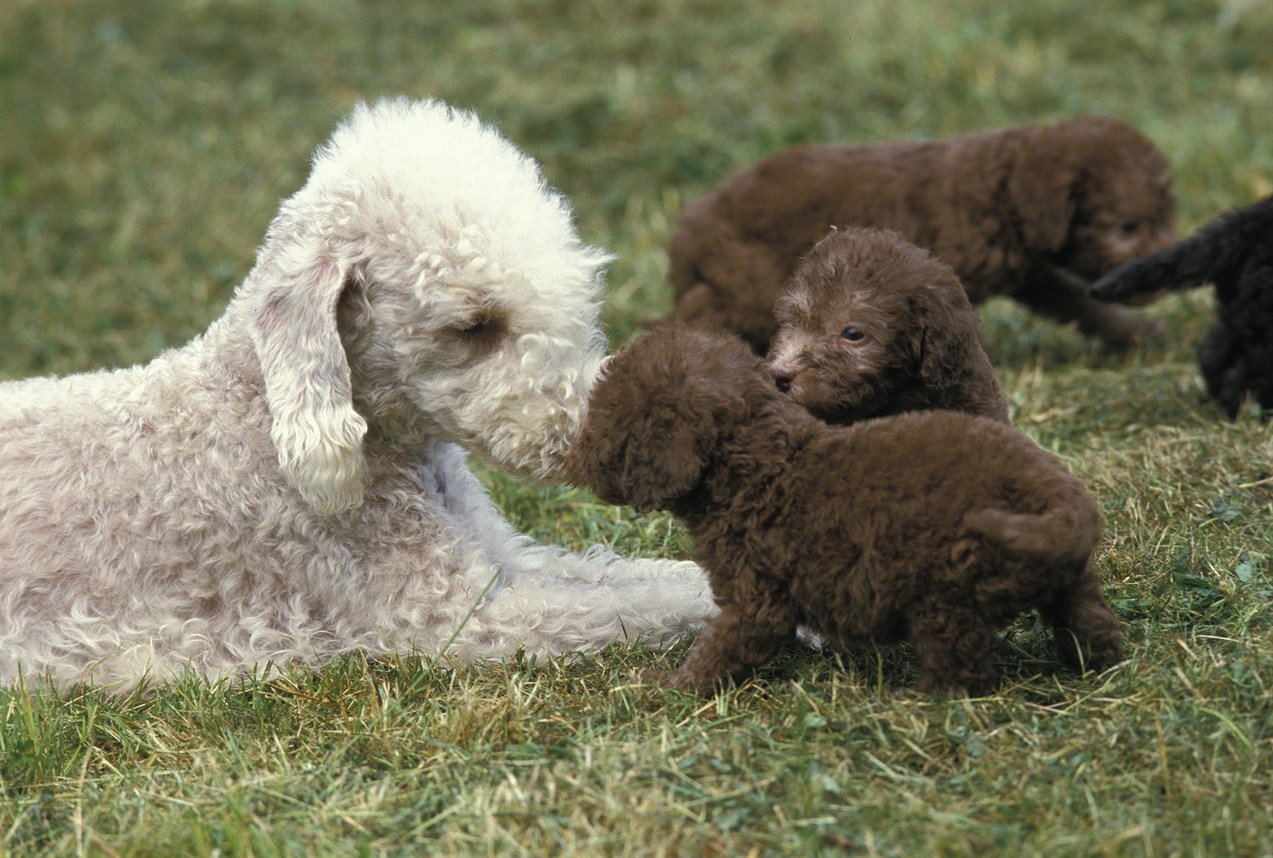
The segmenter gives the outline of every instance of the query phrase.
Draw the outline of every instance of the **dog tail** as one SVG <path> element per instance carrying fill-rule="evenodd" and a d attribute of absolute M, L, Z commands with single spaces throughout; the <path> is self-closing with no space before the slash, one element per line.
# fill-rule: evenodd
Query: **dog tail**
<path fill-rule="evenodd" d="M 1265 240 L 1273 224 L 1273 196 L 1254 205 L 1225 214 L 1211 221 L 1189 237 L 1161 251 L 1123 265 L 1106 274 L 1091 287 L 1090 294 L 1101 300 L 1120 301 L 1139 294 L 1162 290 L 1178 291 L 1192 288 L 1217 279 L 1220 273 L 1242 264 L 1254 243 Z"/>
<path fill-rule="evenodd" d="M 966 528 L 985 537 L 1008 552 L 1050 565 L 1084 565 L 1098 543 L 1102 528 L 1102 519 L 1094 498 L 1075 480 L 1073 484 L 1065 486 L 1053 500 L 1049 508 L 1040 513 L 1018 513 L 996 508 L 973 510 L 963 519 Z"/>

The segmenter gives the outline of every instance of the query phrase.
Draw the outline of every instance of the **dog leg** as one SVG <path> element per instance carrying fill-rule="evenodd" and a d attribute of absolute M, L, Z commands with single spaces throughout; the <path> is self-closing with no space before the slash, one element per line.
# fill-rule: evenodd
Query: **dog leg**
<path fill-rule="evenodd" d="M 1012 297 L 1038 314 L 1063 323 L 1077 321 L 1079 331 L 1086 336 L 1095 337 L 1112 349 L 1125 349 L 1142 340 L 1164 334 L 1165 328 L 1161 321 L 1136 315 L 1120 307 L 1098 301 L 1088 295 L 1088 285 L 1078 278 L 1057 269 L 1039 269 L 1028 275 L 1022 288 L 1013 293 Z"/>
<path fill-rule="evenodd" d="M 791 639 L 795 632 L 796 620 L 794 612 L 784 605 L 765 603 L 740 610 L 735 606 L 727 606 L 718 617 L 713 618 L 693 646 L 681 668 L 675 671 L 646 670 L 642 675 L 643 681 L 673 686 L 681 690 L 706 696 L 714 693 L 720 683 L 728 679 L 740 679 L 757 666 L 772 658 L 784 642 Z"/>
<path fill-rule="evenodd" d="M 919 661 L 919 673 L 915 689 L 923 693 L 940 693 L 952 696 L 979 696 L 992 693 L 998 682 L 993 658 L 998 645 L 994 627 L 984 621 L 976 610 L 947 603 L 919 609 L 909 616 L 910 639 Z"/>
<path fill-rule="evenodd" d="M 1240 411 L 1245 397 L 1251 387 L 1247 381 L 1248 373 L 1247 364 L 1250 357 L 1244 343 L 1240 342 L 1232 326 L 1221 320 L 1213 324 L 1198 349 L 1199 364 L 1209 395 L 1221 404 L 1230 419 L 1234 419 Z"/>
<path fill-rule="evenodd" d="M 1074 585 L 1056 591 L 1050 603 L 1039 610 L 1046 621 L 1052 625 L 1058 655 L 1072 668 L 1101 670 L 1119 662 L 1123 657 L 1123 642 L 1119 621 L 1102 594 L 1097 576 L 1089 564 Z"/>
<path fill-rule="evenodd" d="M 458 467 L 446 475 L 448 508 L 456 513 L 446 528 L 457 542 L 446 549 L 449 556 L 468 558 L 450 577 L 451 582 L 463 581 L 468 595 L 463 599 L 448 597 L 447 601 L 464 603 L 463 610 L 450 616 L 441 639 L 418 648 L 432 653 L 450 637 L 447 653 L 458 661 L 505 657 L 523 648 L 527 654 L 554 655 L 579 650 L 598 650 L 616 641 L 640 639 L 644 645 L 659 649 L 694 631 L 717 610 L 705 573 L 698 565 L 686 561 L 622 558 L 601 545 L 577 555 L 557 546 L 537 544 L 515 531 L 468 469 Z"/>
<path fill-rule="evenodd" d="M 504 562 L 484 567 L 488 588 L 472 593 L 472 609 L 464 616 L 455 618 L 450 640 L 445 643 L 447 655 L 460 661 L 506 657 L 519 650 L 531 655 L 554 656 L 569 652 L 599 650 L 617 641 L 632 640 L 651 648 L 663 648 L 696 629 L 716 610 L 705 576 L 695 564 L 661 560 L 627 560 L 594 552 L 581 558 L 557 549 L 535 546 L 506 557 Z M 475 581 L 476 572 L 464 576 Z"/>

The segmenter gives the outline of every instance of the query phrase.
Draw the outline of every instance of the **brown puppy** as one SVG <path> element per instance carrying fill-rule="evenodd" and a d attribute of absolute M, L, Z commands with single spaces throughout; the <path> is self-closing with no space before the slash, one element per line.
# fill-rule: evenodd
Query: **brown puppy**
<path fill-rule="evenodd" d="M 722 679 L 739 677 L 766 660 L 802 625 L 848 646 L 909 639 L 919 658 L 918 690 L 978 694 L 995 687 L 995 632 L 1021 613 L 1036 607 L 1052 625 L 1059 653 L 1069 664 L 1103 667 L 1122 659 L 1120 625 L 1102 596 L 1090 558 L 1102 526 L 1096 503 L 1059 460 L 1004 423 L 948 411 L 917 412 L 840 427 L 826 426 L 777 390 L 758 360 L 740 340 L 722 333 L 674 326 L 637 338 L 609 362 L 592 395 L 585 422 L 568 458 L 569 473 L 607 502 L 670 510 L 687 524 L 721 610 L 694 644 L 681 670 L 651 678 L 693 692 L 710 693 Z"/>
<path fill-rule="evenodd" d="M 669 278 L 676 294 L 672 319 L 723 328 L 742 335 L 761 354 L 775 332 L 772 308 L 797 260 L 833 226 L 872 226 L 896 230 L 954 267 L 974 305 L 997 293 L 1010 296 L 1036 312 L 1062 322 L 1077 321 L 1081 331 L 1118 348 L 1161 326 L 1087 296 L 1089 282 L 1124 262 L 1166 246 L 1174 237 L 1174 205 L 1170 168 L 1161 152 L 1135 129 L 1116 119 L 1083 117 L 1044 126 L 1023 126 L 932 141 L 902 141 L 854 145 L 820 144 L 792 147 L 744 169 L 686 208 L 669 243 Z"/>
<path fill-rule="evenodd" d="M 890 231 L 850 228 L 825 237 L 802 259 L 774 309 L 779 327 L 766 362 L 780 388 L 819 418 L 837 424 L 914 410 L 947 409 L 1008 421 L 1008 407 L 998 379 L 978 339 L 979 320 L 952 268 Z"/>

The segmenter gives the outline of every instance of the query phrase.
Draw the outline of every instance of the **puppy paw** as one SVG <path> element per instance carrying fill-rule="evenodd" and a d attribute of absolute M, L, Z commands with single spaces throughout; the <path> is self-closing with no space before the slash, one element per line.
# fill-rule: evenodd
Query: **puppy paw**
<path fill-rule="evenodd" d="M 964 675 L 962 682 L 949 677 L 921 676 L 912 689 L 919 695 L 942 699 L 955 699 L 978 698 L 992 695 L 997 690 L 998 682 L 991 676 Z"/>
<path fill-rule="evenodd" d="M 1140 319 L 1138 324 L 1133 332 L 1133 336 L 1138 340 L 1150 340 L 1165 337 L 1167 333 L 1167 326 L 1162 320 L 1149 317 L 1144 317 Z"/>
<path fill-rule="evenodd" d="M 1098 337 L 1105 347 L 1117 351 L 1126 350 L 1140 343 L 1154 341 L 1165 337 L 1168 329 L 1162 320 L 1149 317 L 1139 317 L 1128 315 L 1115 321 L 1106 320 L 1101 324 L 1092 327 L 1081 332 Z"/>
<path fill-rule="evenodd" d="M 657 685 L 669 687 L 675 687 L 674 678 L 676 674 L 672 671 L 649 668 L 642 670 L 639 674 L 639 679 L 641 683 L 649 685 Z"/>
<path fill-rule="evenodd" d="M 641 681 L 646 684 L 663 686 L 676 689 L 680 691 L 704 697 L 712 695 L 717 688 L 712 681 L 704 681 L 692 676 L 688 676 L 682 671 L 668 671 L 653 669 L 646 669 L 641 672 L 640 677 Z"/>

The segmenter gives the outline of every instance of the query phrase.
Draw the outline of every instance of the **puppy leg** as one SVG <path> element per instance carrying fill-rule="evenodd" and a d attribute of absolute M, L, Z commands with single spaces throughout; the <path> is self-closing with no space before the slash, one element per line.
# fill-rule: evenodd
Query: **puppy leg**
<path fill-rule="evenodd" d="M 1199 364 L 1209 395 L 1223 406 L 1227 416 L 1232 419 L 1238 415 L 1247 392 L 1245 383 L 1247 355 L 1232 326 L 1222 319 L 1217 321 L 1209 330 L 1198 350 Z"/>
<path fill-rule="evenodd" d="M 1088 295 L 1088 285 L 1072 275 L 1053 269 L 1041 269 L 1031 273 L 1012 297 L 1036 313 L 1063 323 L 1076 321 L 1080 332 L 1087 336 L 1099 338 L 1106 346 L 1116 349 L 1124 349 L 1144 339 L 1161 335 L 1166 330 L 1159 320 L 1138 316 L 1120 307 L 1098 301 Z"/>
<path fill-rule="evenodd" d="M 909 615 L 910 639 L 919 661 L 919 673 L 915 689 L 923 693 L 943 693 L 952 696 L 977 696 L 992 693 L 998 682 L 993 658 L 998 645 L 994 627 L 985 621 L 977 611 L 970 607 L 946 603 L 921 606 Z"/>
<path fill-rule="evenodd" d="M 683 665 L 676 671 L 646 671 L 641 675 L 644 681 L 673 686 L 682 690 L 706 696 L 712 694 L 724 679 L 740 679 L 757 666 L 772 658 L 783 643 L 794 636 L 796 625 L 795 612 L 785 605 L 768 602 L 741 608 L 734 605 L 724 606 L 721 614 L 713 618 L 692 647 Z"/>
<path fill-rule="evenodd" d="M 1097 576 L 1089 563 L 1074 585 L 1056 591 L 1049 603 L 1039 609 L 1044 619 L 1052 625 L 1055 643 L 1060 657 L 1073 668 L 1100 670 L 1122 661 L 1124 651 L 1120 623 L 1101 592 Z"/>

